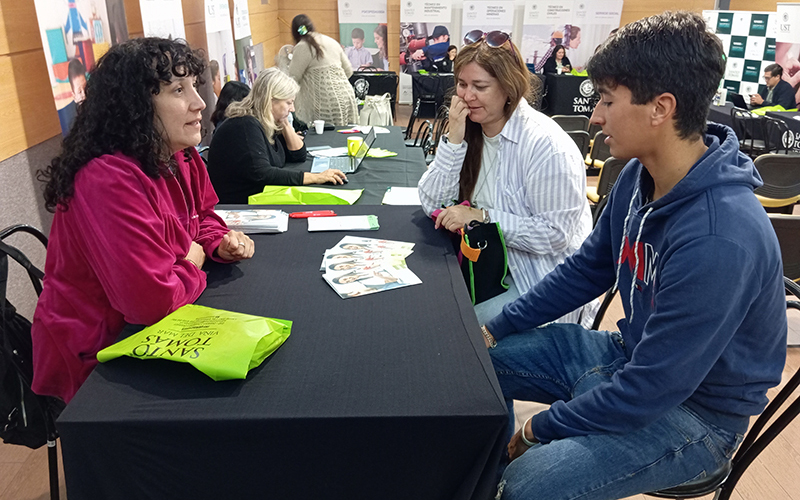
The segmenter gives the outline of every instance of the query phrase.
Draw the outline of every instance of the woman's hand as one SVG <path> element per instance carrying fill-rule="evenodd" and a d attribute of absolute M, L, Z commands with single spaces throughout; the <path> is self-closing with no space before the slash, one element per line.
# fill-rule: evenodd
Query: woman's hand
<path fill-rule="evenodd" d="M 225 235 L 217 248 L 216 252 L 219 258 L 228 261 L 237 261 L 251 258 L 254 253 L 254 244 L 253 240 L 243 233 L 239 231 L 231 230 Z"/>
<path fill-rule="evenodd" d="M 469 207 L 465 205 L 455 205 L 446 208 L 441 211 L 437 217 L 435 223 L 435 228 L 443 227 L 452 232 L 456 232 L 466 224 L 473 220 L 483 220 L 483 211 L 475 208 Z"/>
<path fill-rule="evenodd" d="M 319 173 L 314 173 L 306 172 L 304 175 L 304 185 L 313 184 L 324 184 L 329 182 L 335 184 L 343 184 L 348 181 L 346 175 L 341 171 L 337 169 L 328 169 Z"/>
<path fill-rule="evenodd" d="M 466 120 L 469 115 L 469 108 L 467 104 L 463 99 L 456 95 L 454 95 L 451 100 L 451 104 L 449 114 L 449 126 L 448 139 L 451 144 L 459 144 L 464 141 Z"/>
<path fill-rule="evenodd" d="M 185 257 L 185 260 L 187 260 L 194 264 L 198 269 L 202 268 L 204 264 L 206 256 L 202 246 L 192 240 L 189 251 Z"/>

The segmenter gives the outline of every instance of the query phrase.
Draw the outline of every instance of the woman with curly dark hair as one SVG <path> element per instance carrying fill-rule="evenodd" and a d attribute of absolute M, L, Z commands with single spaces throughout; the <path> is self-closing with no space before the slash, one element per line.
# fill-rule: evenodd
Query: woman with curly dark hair
<path fill-rule="evenodd" d="M 240 232 L 229 231 L 213 210 L 217 198 L 194 146 L 201 140 L 201 112 L 206 106 L 195 89 L 205 65 L 201 55 L 182 42 L 155 38 L 134 39 L 111 48 L 90 74 L 85 98 L 60 153 L 40 175 L 45 184 L 45 206 L 55 213 L 46 260 L 44 288 L 35 313 L 32 331 L 34 354 L 34 389 L 38 394 L 58 396 L 69 402 L 96 364 L 96 352 L 113 343 L 126 323 L 151 325 L 176 309 L 197 299 L 207 283 L 202 268 L 206 258 L 228 263 L 253 256 L 253 241 Z"/>

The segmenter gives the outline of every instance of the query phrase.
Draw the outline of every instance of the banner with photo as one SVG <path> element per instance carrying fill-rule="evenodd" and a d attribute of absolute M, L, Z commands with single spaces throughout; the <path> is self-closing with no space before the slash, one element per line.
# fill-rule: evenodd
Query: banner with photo
<path fill-rule="evenodd" d="M 515 0 L 464 0 L 463 7 L 461 34 L 453 45 L 460 46 L 466 34 L 474 30 L 480 30 L 485 32 L 498 31 L 502 31 L 511 35 L 514 22 L 514 16 Z"/>
<path fill-rule="evenodd" d="M 341 43 L 354 71 L 370 68 L 389 70 L 387 31 L 387 0 L 338 0 L 338 4 L 340 43 Z"/>
<path fill-rule="evenodd" d="M 597 47 L 607 38 L 611 31 L 619 27 L 624 0 L 599 0 L 591 2 L 583 0 L 570 1 L 527 0 L 525 3 L 521 52 L 526 63 L 532 69 L 540 73 L 548 58 L 552 56 L 555 49 L 559 45 L 563 47 L 573 69 L 581 71 Z"/>
<path fill-rule="evenodd" d="M 227 0 L 205 0 L 205 24 L 207 37 L 209 65 L 212 85 L 215 96 L 219 97 L 222 86 L 233 79 L 237 79 L 237 74 L 235 62 L 236 55 L 234 46 L 229 5 Z M 207 103 L 210 107 L 213 103 Z"/>
<path fill-rule="evenodd" d="M 783 79 L 790 83 L 795 91 L 795 102 L 800 103 L 800 3 L 777 3 L 775 62 L 783 67 Z M 796 141 L 800 144 L 800 133 Z"/>
<path fill-rule="evenodd" d="M 758 93 L 766 85 L 762 78 L 763 68 L 776 61 L 776 14 L 769 12 L 731 11 L 703 11 L 703 16 L 709 30 L 713 32 L 721 39 L 727 59 L 726 70 L 722 85 L 728 92 L 742 94 L 748 102 L 749 95 Z"/>
<path fill-rule="evenodd" d="M 108 0 L 104 1 L 88 0 L 33 0 L 39 24 L 39 30 L 48 70 L 50 84 L 59 118 L 62 134 L 66 136 L 77 113 L 77 108 L 85 97 L 85 87 L 89 72 L 95 67 L 96 63 L 111 47 L 128 39 L 128 35 L 123 0 Z"/>
<path fill-rule="evenodd" d="M 147 37 L 158 37 L 176 39 L 176 38 L 185 39 L 185 30 L 183 16 L 182 4 L 181 0 L 139 0 L 144 36 Z"/>
<path fill-rule="evenodd" d="M 451 43 L 450 31 L 452 19 L 452 0 L 404 0 L 401 5 L 400 20 L 400 54 L 399 58 L 400 66 L 400 85 L 398 101 L 402 103 L 411 103 L 413 94 L 411 74 L 423 70 L 433 69 L 433 63 L 446 57 L 447 50 Z"/>
<path fill-rule="evenodd" d="M 258 73 L 256 69 L 257 65 L 255 50 L 253 46 L 249 18 L 249 12 L 247 0 L 234 0 L 233 30 L 238 80 L 252 87 Z"/>

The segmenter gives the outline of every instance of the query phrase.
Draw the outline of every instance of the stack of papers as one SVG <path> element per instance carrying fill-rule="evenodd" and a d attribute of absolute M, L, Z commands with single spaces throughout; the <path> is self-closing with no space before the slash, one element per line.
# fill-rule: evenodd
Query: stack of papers
<path fill-rule="evenodd" d="M 288 231 L 288 214 L 280 210 L 254 209 L 245 209 L 241 210 L 214 210 L 225 222 L 228 228 L 246 233 L 275 233 Z"/>
<path fill-rule="evenodd" d="M 335 247 L 326 250 L 320 270 L 324 272 L 323 277 L 339 296 L 343 298 L 355 297 L 417 284 L 422 282 L 406 265 L 405 258 L 413 252 L 413 243 L 349 236 L 345 236 Z"/>
<path fill-rule="evenodd" d="M 392 186 L 388 188 L 382 200 L 382 204 L 389 205 L 421 205 L 417 187 L 402 187 Z"/>
<path fill-rule="evenodd" d="M 356 216 L 311 217 L 308 218 L 308 232 L 321 231 L 356 230 L 375 230 L 379 229 L 378 219 L 376 215 L 360 215 Z"/>

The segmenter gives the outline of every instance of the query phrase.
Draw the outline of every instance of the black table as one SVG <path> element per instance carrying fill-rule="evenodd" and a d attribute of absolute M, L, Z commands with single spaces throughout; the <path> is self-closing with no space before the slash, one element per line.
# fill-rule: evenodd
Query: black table
<path fill-rule="evenodd" d="M 783 112 L 770 111 L 766 112 L 766 116 L 784 121 L 792 135 L 791 137 L 782 137 L 780 142 L 794 152 L 800 152 L 800 112 L 794 111 Z"/>
<path fill-rule="evenodd" d="M 731 111 L 734 107 L 731 102 L 727 102 L 722 106 L 710 105 L 709 110 L 708 121 L 713 122 L 731 127 L 733 127 L 733 123 L 731 115 Z"/>
<path fill-rule="evenodd" d="M 198 499 L 247 498 L 294 499 L 486 499 L 493 495 L 497 462 L 505 446 L 506 408 L 447 234 L 434 230 L 432 223 L 417 206 L 336 206 L 340 214 L 375 214 L 380 218 L 380 231 L 353 233 L 329 232 L 307 233 L 305 220 L 290 220 L 287 234 L 255 235 L 256 253 L 252 260 L 233 265 L 206 264 L 210 284 L 197 303 L 207 306 L 293 320 L 292 332 L 285 344 L 244 380 L 215 382 L 187 364 L 158 360 L 117 359 L 98 366 L 58 419 L 69 498 L 81 499 L 186 498 Z M 346 234 L 417 242 L 406 263 L 425 283 L 343 301 L 323 280 L 318 269 L 325 249 L 333 246 Z"/>
<path fill-rule="evenodd" d="M 396 157 L 382 158 L 365 158 L 357 171 L 347 175 L 348 183 L 344 185 L 325 185 L 326 188 L 339 189 L 365 189 L 356 204 L 379 205 L 388 186 L 416 187 L 420 178 L 427 169 L 422 148 L 412 148 L 405 146 L 401 129 L 396 127 L 388 127 L 390 134 L 377 134 L 373 147 L 385 149 L 398 153 Z M 325 131 L 321 136 L 316 134 L 312 127 L 306 136 L 305 141 L 308 147 L 327 145 L 334 147 L 345 147 L 347 139 L 354 134 L 344 134 L 333 131 Z M 288 164 L 283 168 L 290 170 L 310 171 L 312 163 L 311 158 L 304 163 Z M 355 134 L 363 138 L 365 134 Z"/>
<path fill-rule="evenodd" d="M 398 82 L 398 76 L 395 72 L 389 71 L 355 71 L 349 79 L 352 86 L 358 79 L 365 79 L 369 85 L 367 95 L 382 95 L 389 92 L 391 98 L 392 117 L 396 117 L 396 101 Z"/>
<path fill-rule="evenodd" d="M 413 102 L 416 103 L 418 98 L 422 99 L 418 117 L 428 118 L 435 117 L 437 111 L 441 105 L 450 103 L 445 103 L 446 97 L 448 93 L 455 85 L 454 74 L 443 74 L 431 73 L 427 74 L 411 73 L 412 81 Z"/>
<path fill-rule="evenodd" d="M 594 102 L 591 92 L 588 96 L 581 94 L 581 85 L 589 78 L 580 76 L 568 75 L 545 74 L 545 105 L 543 112 L 549 116 L 556 115 L 584 115 L 590 118 L 593 110 Z M 593 94 L 593 86 L 591 90 Z"/>

